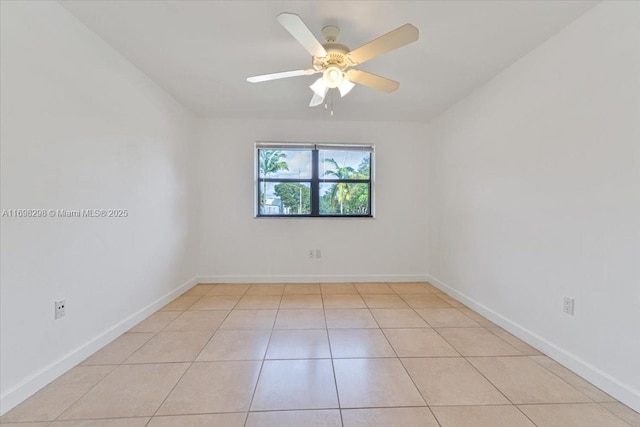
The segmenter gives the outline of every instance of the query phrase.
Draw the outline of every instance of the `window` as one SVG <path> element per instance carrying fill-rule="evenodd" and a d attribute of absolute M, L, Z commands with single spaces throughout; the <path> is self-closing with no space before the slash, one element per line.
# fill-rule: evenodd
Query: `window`
<path fill-rule="evenodd" d="M 372 217 L 372 181 L 373 145 L 318 144 L 256 143 L 256 216 L 261 217 Z"/>

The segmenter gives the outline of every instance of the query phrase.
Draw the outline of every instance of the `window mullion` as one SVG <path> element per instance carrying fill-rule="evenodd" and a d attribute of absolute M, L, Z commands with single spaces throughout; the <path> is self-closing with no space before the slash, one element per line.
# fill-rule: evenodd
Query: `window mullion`
<path fill-rule="evenodd" d="M 311 216 L 319 216 L 319 204 L 320 199 L 319 194 L 319 168 L 318 161 L 319 157 L 318 150 L 313 149 L 312 152 L 312 171 L 311 194 Z"/>

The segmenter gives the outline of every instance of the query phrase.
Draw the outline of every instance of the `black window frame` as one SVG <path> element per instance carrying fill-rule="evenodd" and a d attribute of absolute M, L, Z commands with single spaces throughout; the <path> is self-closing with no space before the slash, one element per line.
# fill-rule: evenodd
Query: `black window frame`
<path fill-rule="evenodd" d="M 255 181 L 254 185 L 255 193 L 255 208 L 254 217 L 259 218 L 374 218 L 374 146 L 370 144 L 324 144 L 287 143 L 257 142 L 255 146 Z M 264 214 L 260 212 L 260 197 L 261 187 L 265 182 L 288 183 L 310 183 L 310 204 L 311 212 L 307 214 Z M 368 214 L 320 214 L 320 184 L 325 183 L 344 183 L 355 184 L 368 184 Z M 311 152 L 311 163 L 312 171 L 311 178 L 269 178 L 260 176 L 260 150 L 299 150 Z M 347 151 L 358 151 L 369 152 L 369 179 L 349 179 L 327 178 L 319 176 L 319 153 L 324 150 Z"/>

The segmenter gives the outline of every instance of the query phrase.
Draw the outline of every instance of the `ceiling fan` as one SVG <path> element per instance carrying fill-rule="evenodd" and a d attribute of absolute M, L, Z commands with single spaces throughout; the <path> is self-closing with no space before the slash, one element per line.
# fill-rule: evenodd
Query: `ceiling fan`
<path fill-rule="evenodd" d="M 248 82 L 255 83 L 291 77 L 312 75 L 322 73 L 322 77 L 318 78 L 310 87 L 314 92 L 309 106 L 313 107 L 323 103 L 329 89 L 337 88 L 343 98 L 357 84 L 363 85 L 389 93 L 397 90 L 399 86 L 398 82 L 372 73 L 352 68 L 369 60 L 418 40 L 419 32 L 417 28 L 411 24 L 405 24 L 392 31 L 385 34 L 354 50 L 350 50 L 346 45 L 336 42 L 340 29 L 335 26 L 326 26 L 321 30 L 326 42 L 321 44 L 298 15 L 291 13 L 281 13 L 276 17 L 280 23 L 312 56 L 312 68 L 247 77 Z"/>

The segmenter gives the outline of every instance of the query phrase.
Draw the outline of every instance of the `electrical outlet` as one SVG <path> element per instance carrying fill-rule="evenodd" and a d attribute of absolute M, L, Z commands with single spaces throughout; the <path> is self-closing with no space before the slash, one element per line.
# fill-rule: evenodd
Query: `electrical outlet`
<path fill-rule="evenodd" d="M 312 249 L 311 248 L 308 252 L 308 257 L 309 259 L 313 259 L 314 257 L 314 250 Z"/>
<path fill-rule="evenodd" d="M 563 312 L 570 315 L 574 316 L 574 311 L 575 299 L 567 297 L 564 297 L 563 302 Z"/>
<path fill-rule="evenodd" d="M 55 309 L 55 319 L 58 319 L 65 316 L 66 312 L 66 300 L 62 299 L 64 300 L 55 301 L 54 303 Z"/>
<path fill-rule="evenodd" d="M 321 249 L 316 249 L 315 252 L 315 258 L 321 258 L 322 256 L 322 254 Z"/>

